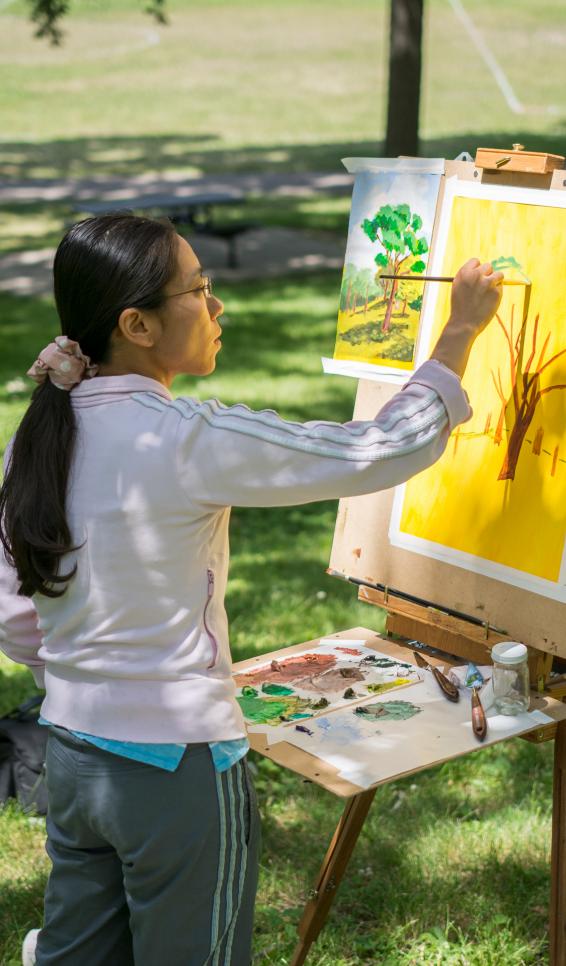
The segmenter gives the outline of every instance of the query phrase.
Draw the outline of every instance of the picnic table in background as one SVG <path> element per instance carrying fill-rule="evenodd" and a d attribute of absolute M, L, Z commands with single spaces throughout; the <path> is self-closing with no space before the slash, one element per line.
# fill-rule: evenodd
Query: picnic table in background
<path fill-rule="evenodd" d="M 93 201 L 81 202 L 76 211 L 96 215 L 122 210 L 150 213 L 155 216 L 168 216 L 176 225 L 185 226 L 196 233 L 222 239 L 227 245 L 227 266 L 235 269 L 239 265 L 237 245 L 238 238 L 245 233 L 258 227 L 257 223 L 247 220 L 232 220 L 218 221 L 216 208 L 240 208 L 246 199 L 245 193 L 237 188 L 229 191 L 195 193 L 182 195 L 164 192 L 136 197 L 121 197 L 112 201 Z"/>

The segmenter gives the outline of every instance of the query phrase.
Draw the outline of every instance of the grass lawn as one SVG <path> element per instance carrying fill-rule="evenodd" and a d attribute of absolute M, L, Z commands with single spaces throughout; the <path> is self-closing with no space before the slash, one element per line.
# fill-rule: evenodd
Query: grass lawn
<path fill-rule="evenodd" d="M 552 749 L 516 740 L 388 786 L 379 792 L 326 927 L 308 960 L 314 966 L 355 966 L 362 963 L 413 966 L 426 963 L 453 966 L 506 966 L 547 962 L 547 947 Z M 215 394 L 228 404 L 239 399 L 255 407 L 274 406 L 290 418 L 348 419 L 352 411 L 354 381 L 321 375 L 318 358 L 332 348 L 339 277 L 324 275 L 221 287 L 228 319 L 217 373 L 197 383 L 179 380 L 177 390 L 204 397 Z M 337 506 L 321 502 L 304 508 L 234 511 L 232 522 L 232 567 L 227 600 L 235 659 L 354 625 L 381 628 L 381 612 L 357 602 L 353 588 L 324 576 Z M 264 835 L 256 937 L 257 963 L 280 966 L 289 962 L 300 912 L 342 806 L 338 800 L 254 755 Z M 40 924 L 42 896 L 48 865 L 43 852 L 44 824 L 9 805 L 0 815 L 0 964 L 14 966 L 19 962 L 19 944 L 27 928 Z M 56 330 L 50 301 L 1 296 L 0 300 L 4 350 L 0 356 L 0 420 L 3 446 L 24 409 L 28 391 L 20 379 L 37 351 Z M 0 714 L 34 690 L 29 672 L 0 657 Z"/>
<path fill-rule="evenodd" d="M 169 0 L 170 26 L 160 28 L 143 13 L 141 0 L 75 0 L 65 24 L 66 37 L 62 50 L 34 40 L 25 0 L 0 5 L 0 64 L 1 166 L 5 177 L 127 175 L 176 170 L 188 176 L 202 172 L 272 169 L 340 171 L 340 159 L 347 155 L 378 155 L 384 132 L 387 71 L 387 0 L 359 0 L 352 10 L 340 0 L 209 0 L 199 4 Z M 518 139 L 530 149 L 564 149 L 566 142 L 566 109 L 562 95 L 566 8 L 561 0 L 464 0 L 464 4 L 503 69 L 523 110 L 514 114 L 447 0 L 427 0 L 422 97 L 422 154 L 451 157 L 467 147 L 507 145 Z"/>

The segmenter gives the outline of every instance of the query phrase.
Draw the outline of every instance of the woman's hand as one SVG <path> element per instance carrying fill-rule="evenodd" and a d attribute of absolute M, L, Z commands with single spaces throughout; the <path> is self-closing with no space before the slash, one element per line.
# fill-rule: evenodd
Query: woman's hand
<path fill-rule="evenodd" d="M 480 264 L 479 259 L 471 259 L 464 264 L 455 277 L 452 288 L 450 317 L 430 357 L 443 363 L 461 378 L 464 373 L 471 348 L 476 338 L 493 317 L 501 301 L 503 273 L 494 271 L 490 263 Z"/>

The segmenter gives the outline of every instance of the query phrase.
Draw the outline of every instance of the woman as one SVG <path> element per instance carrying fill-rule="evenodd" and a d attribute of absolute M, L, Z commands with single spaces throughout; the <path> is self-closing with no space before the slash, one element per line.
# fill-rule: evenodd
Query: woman
<path fill-rule="evenodd" d="M 176 374 L 204 375 L 213 372 L 220 347 L 222 302 L 214 295 L 192 249 L 170 224 L 119 213 L 86 220 L 70 228 L 59 246 L 54 263 L 55 298 L 63 335 L 42 352 L 29 373 L 39 384 L 7 454 L 5 479 L 1 494 L 0 644 L 8 656 L 29 666 L 46 693 L 41 715 L 49 725 L 47 772 L 49 802 L 47 850 L 53 864 L 46 891 L 44 928 L 26 938 L 27 961 L 62 966 L 249 965 L 260 825 L 245 757 L 248 746 L 232 680 L 224 596 L 228 567 L 229 507 L 287 505 L 369 492 L 399 484 L 440 457 L 452 428 L 471 415 L 460 381 L 473 341 L 495 312 L 501 296 L 501 274 L 473 259 L 460 270 L 453 287 L 451 316 L 431 357 L 372 421 L 339 424 L 286 422 L 272 412 L 171 397 L 169 389 Z"/>

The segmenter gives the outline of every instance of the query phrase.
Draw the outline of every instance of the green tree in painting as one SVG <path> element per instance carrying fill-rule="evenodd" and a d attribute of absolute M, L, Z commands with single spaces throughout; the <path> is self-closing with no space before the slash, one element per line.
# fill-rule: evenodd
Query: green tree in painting
<path fill-rule="evenodd" d="M 376 255 L 374 260 L 379 269 L 389 274 L 398 275 L 403 265 L 409 260 L 413 260 L 410 268 L 411 274 L 421 274 L 425 269 L 426 263 L 419 257 L 428 251 L 428 244 L 424 235 L 417 236 L 422 226 L 422 218 L 416 213 L 412 213 L 408 204 L 394 205 L 383 205 L 371 219 L 364 219 L 361 227 L 371 242 L 378 244 L 383 250 Z M 386 312 L 382 326 L 383 332 L 389 332 L 393 308 L 399 282 L 395 279 L 390 285 Z M 375 278 L 379 278 L 380 271 Z"/>

